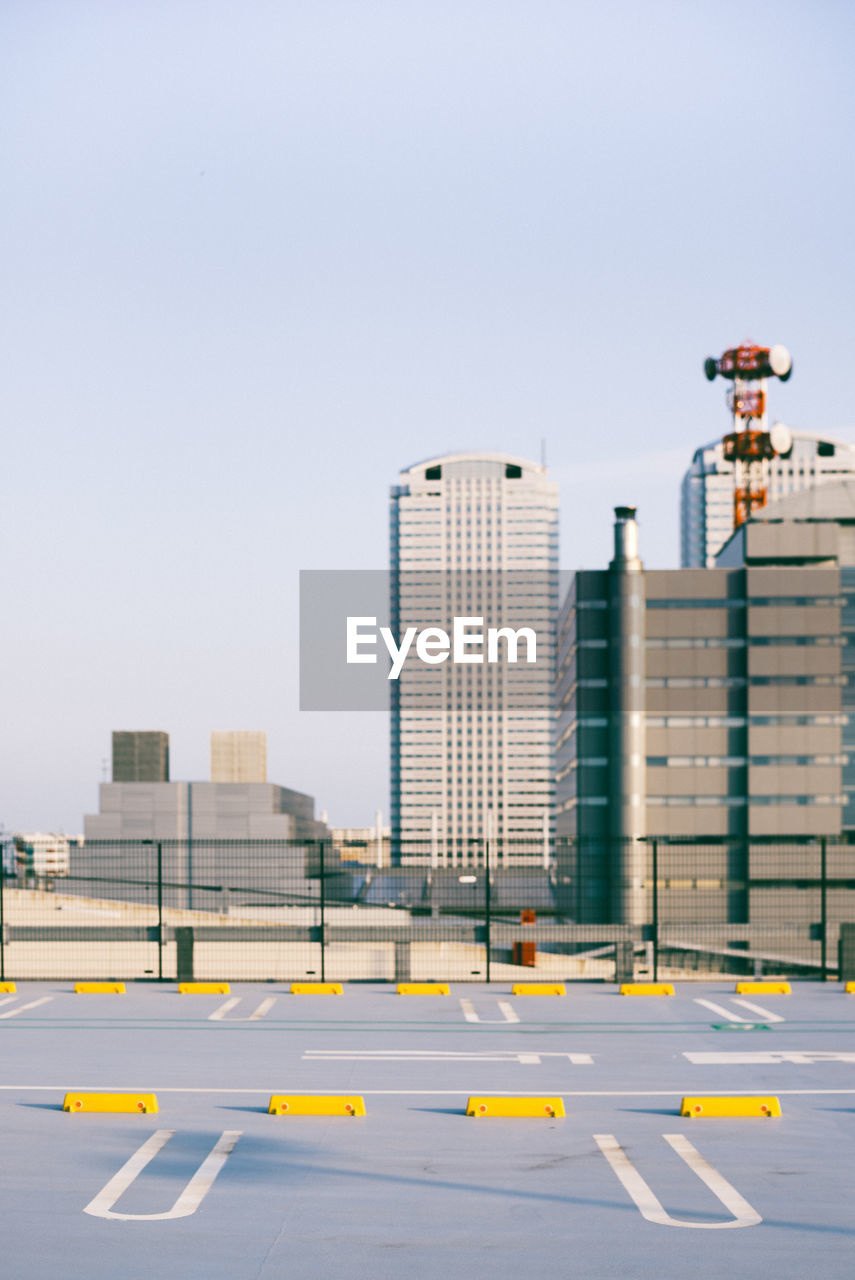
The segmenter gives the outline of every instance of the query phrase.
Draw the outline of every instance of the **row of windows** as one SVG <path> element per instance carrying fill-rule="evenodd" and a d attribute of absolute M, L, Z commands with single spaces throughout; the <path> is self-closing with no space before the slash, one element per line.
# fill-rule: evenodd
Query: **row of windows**
<path fill-rule="evenodd" d="M 646 796 L 646 804 L 650 807 L 743 808 L 749 805 L 753 807 L 840 806 L 847 804 L 846 795 L 789 795 L 780 796 L 699 796 L 695 795 L 681 796 Z M 609 796 L 585 796 L 571 799 L 564 808 L 569 809 L 576 805 L 590 807 L 605 807 L 611 804 Z"/>
<path fill-rule="evenodd" d="M 749 723 L 753 726 L 768 727 L 846 726 L 849 722 L 849 716 L 830 712 L 830 714 L 752 714 L 748 716 L 698 715 L 656 715 L 645 717 L 646 728 L 745 728 Z M 573 721 L 562 737 L 566 738 L 578 728 L 586 729 L 607 728 L 610 722 L 608 716 L 581 716 Z"/>
<path fill-rule="evenodd" d="M 839 636 L 752 636 L 746 639 L 741 637 L 683 637 L 651 638 L 645 639 L 645 648 L 655 650 L 677 650 L 710 648 L 719 649 L 741 649 L 747 646 L 756 647 L 840 646 L 845 643 L 844 638 Z M 580 647 L 606 647 L 607 641 L 580 641 Z"/>
<path fill-rule="evenodd" d="M 839 795 L 788 795 L 779 796 L 772 795 L 732 796 L 647 796 L 646 803 L 651 807 L 744 807 L 748 805 L 762 807 L 819 806 L 842 805 L 846 803 L 846 797 Z"/>
<path fill-rule="evenodd" d="M 747 681 L 745 677 L 737 676 L 686 676 L 684 677 L 649 677 L 644 680 L 645 688 L 652 689 L 665 689 L 738 688 L 746 688 Z M 799 678 L 795 677 L 792 681 L 787 679 L 787 683 L 798 682 Z M 770 676 L 770 681 L 779 679 Z"/>
<path fill-rule="evenodd" d="M 673 610 L 688 609 L 766 607 L 823 607 L 842 606 L 845 602 L 841 596 L 753 596 L 748 598 L 740 597 L 716 598 L 648 598 L 646 604 L 649 609 L 666 609 Z"/>
<path fill-rule="evenodd" d="M 691 767 L 744 767 L 749 765 L 757 767 L 781 767 L 840 766 L 848 763 L 848 757 L 840 754 L 826 754 L 807 756 L 788 755 L 766 756 L 649 756 L 645 760 L 649 767 L 666 767 L 670 768 Z M 585 764 L 600 763 L 600 757 L 589 760 L 584 760 Z"/>

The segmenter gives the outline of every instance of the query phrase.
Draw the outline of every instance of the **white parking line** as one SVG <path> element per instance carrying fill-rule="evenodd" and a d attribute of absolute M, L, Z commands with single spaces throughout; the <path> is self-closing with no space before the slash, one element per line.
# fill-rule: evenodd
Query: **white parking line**
<path fill-rule="evenodd" d="M 9 995 L 4 998 L 0 1000 L 0 1006 L 8 1004 L 16 1001 L 19 997 L 16 995 Z"/>
<path fill-rule="evenodd" d="M 734 998 L 733 1002 L 757 1014 L 761 1015 L 766 1022 L 782 1022 L 786 1020 L 782 1016 L 767 1010 L 749 1001 L 739 998 Z"/>
<path fill-rule="evenodd" d="M 474 1009 L 472 1001 L 468 999 L 460 998 L 460 1005 L 465 1018 L 468 1022 L 476 1022 L 480 1021 L 479 1016 Z"/>
<path fill-rule="evenodd" d="M 855 1063 L 855 1051 L 826 1051 L 801 1049 L 803 1050 L 768 1050 L 720 1052 L 684 1052 L 683 1056 L 694 1065 L 774 1065 L 780 1063 L 804 1065 L 827 1062 Z"/>
<path fill-rule="evenodd" d="M 209 1015 L 209 1020 L 216 1020 L 223 1019 L 230 1010 L 240 1003 L 240 997 L 233 997 L 225 1001 L 225 1002 Z"/>
<path fill-rule="evenodd" d="M 518 1062 L 522 1064 L 540 1064 L 543 1057 L 555 1057 L 568 1060 L 571 1065 L 593 1065 L 592 1055 L 580 1053 L 564 1053 L 552 1051 L 498 1051 L 492 1054 L 478 1051 L 441 1051 L 396 1049 L 392 1050 L 361 1050 L 309 1049 L 304 1052 L 302 1060 L 317 1061 L 351 1061 L 372 1062 L 395 1061 L 404 1062 L 427 1061 L 456 1062 L 460 1061 L 495 1062 Z"/>
<path fill-rule="evenodd" d="M 732 1012 L 720 1005 L 708 1000 L 701 998 L 694 998 L 694 1002 L 725 1018 L 729 1022 L 749 1022 L 750 1020 L 741 1015 Z"/>
<path fill-rule="evenodd" d="M 248 1020 L 256 1020 L 265 1016 L 276 1003 L 276 997 L 272 997 L 266 999 L 261 1002 L 254 1012 L 250 1015 Z"/>
<path fill-rule="evenodd" d="M 276 1003 L 276 997 L 271 997 L 262 1001 L 251 1015 L 247 1017 L 228 1018 L 229 1021 L 248 1021 L 257 1020 L 265 1016 Z M 241 997 L 233 997 L 227 1000 L 213 1012 L 209 1016 L 209 1020 L 225 1020 L 227 1014 L 241 1002 Z"/>
<path fill-rule="evenodd" d="M 476 1011 L 473 1002 L 467 998 L 460 998 L 460 1005 L 465 1018 L 468 1022 L 505 1023 L 518 1023 L 521 1019 L 508 1001 L 497 1001 L 498 1007 L 504 1017 L 500 1019 L 482 1019 Z"/>
<path fill-rule="evenodd" d="M 174 1134 L 175 1130 L 158 1130 L 145 1142 L 91 1201 L 84 1207 L 83 1212 L 98 1217 L 126 1220 L 163 1220 L 189 1216 L 197 1210 L 243 1131 L 224 1131 L 212 1150 L 199 1167 L 171 1208 L 167 1212 L 151 1214 L 133 1214 L 114 1212 L 112 1207 Z"/>
<path fill-rule="evenodd" d="M 35 1008 L 52 1000 L 53 996 L 46 996 L 30 1002 L 7 1012 L 0 1014 L 0 1018 L 8 1018 L 13 1017 L 27 1010 Z"/>
<path fill-rule="evenodd" d="M 677 1219 L 669 1215 L 648 1184 L 635 1168 L 613 1135 L 594 1135 L 594 1139 L 616 1175 L 646 1220 L 660 1225 L 698 1229 L 716 1229 L 753 1226 L 761 1222 L 762 1218 L 729 1182 L 703 1158 L 690 1141 L 680 1134 L 663 1134 L 664 1138 L 686 1164 L 713 1193 L 733 1216 L 730 1220 L 719 1222 L 700 1222 Z"/>

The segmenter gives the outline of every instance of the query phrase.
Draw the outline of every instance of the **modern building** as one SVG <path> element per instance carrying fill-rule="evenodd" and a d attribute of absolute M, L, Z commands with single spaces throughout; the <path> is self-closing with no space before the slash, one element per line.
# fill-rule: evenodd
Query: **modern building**
<path fill-rule="evenodd" d="M 850 814 L 844 787 L 848 692 L 847 626 L 855 630 L 855 610 L 844 604 L 846 583 L 855 598 L 855 480 L 772 503 L 739 529 L 715 568 L 645 571 L 638 555 L 638 529 L 633 508 L 616 508 L 615 555 L 609 569 L 576 573 L 559 619 L 556 805 L 557 833 L 587 845 L 606 873 L 589 877 L 590 894 L 581 914 L 635 924 L 643 920 L 644 843 L 652 837 L 704 839 L 838 835 Z M 842 521 L 824 518 L 837 509 Z"/>
<path fill-rule="evenodd" d="M 99 813 L 84 817 L 85 841 L 196 839 L 201 840 L 314 840 L 328 834 L 326 826 L 314 818 L 314 799 L 310 796 L 270 783 L 169 782 L 165 783 L 101 783 L 100 788 Z"/>
<path fill-rule="evenodd" d="M 169 781 L 169 735 L 161 731 L 114 731 L 112 735 L 112 779 L 114 783 L 162 783 Z"/>
<path fill-rule="evenodd" d="M 533 629 L 537 636 L 536 662 L 482 662 L 483 652 L 471 662 L 405 668 L 391 690 L 391 818 L 393 863 L 453 866 L 492 860 L 494 865 L 543 863 L 542 846 L 551 831 L 554 649 L 554 630 L 557 607 L 558 494 L 542 465 L 497 453 L 457 453 L 418 463 L 402 472 L 391 494 L 392 632 L 401 636 L 408 626 L 452 628 L 454 618 L 482 620 L 485 627 Z"/>
<path fill-rule="evenodd" d="M 682 482 L 681 495 L 681 567 L 713 567 L 716 556 L 734 531 L 734 501 L 735 479 L 734 463 L 725 459 L 723 442 L 719 440 L 697 449 Z M 791 493 L 800 492 L 831 483 L 855 472 L 855 444 L 803 431 L 792 431 L 778 423 L 773 429 L 776 433 L 776 445 L 780 452 L 763 463 L 769 504 Z"/>
<path fill-rule="evenodd" d="M 85 837 L 81 848 L 72 851 L 70 876 L 64 883 L 68 892 L 96 897 L 151 902 L 160 868 L 164 904 L 218 912 L 236 906 L 271 906 L 311 900 L 313 891 L 309 883 L 320 865 L 319 841 L 330 841 L 328 825 L 314 818 L 313 797 L 271 783 L 177 782 L 101 783 L 99 813 L 84 817 Z"/>
<path fill-rule="evenodd" d="M 67 836 L 55 833 L 33 832 L 14 833 L 13 840 L 15 857 L 12 869 L 26 882 L 50 883 L 53 878 L 67 876 L 69 871 L 69 855 L 72 842 Z"/>
<path fill-rule="evenodd" d="M 749 524 L 740 528 L 721 552 L 717 562 L 722 568 L 741 562 L 760 564 L 773 563 L 798 569 L 810 566 L 825 569 L 833 583 L 833 570 L 839 571 L 838 594 L 825 600 L 824 608 L 839 608 L 839 632 L 833 646 L 840 655 L 839 665 L 831 659 L 829 674 L 840 690 L 843 808 L 841 818 L 841 831 L 855 834 L 855 480 L 854 476 L 825 486 L 790 495 L 761 509 Z M 810 637 L 804 636 L 801 643 L 812 644 Z"/>
<path fill-rule="evenodd" d="M 391 860 L 391 832 L 389 826 L 384 826 L 378 814 L 378 821 L 375 827 L 345 828 L 331 828 L 332 862 L 338 860 L 345 863 L 354 863 L 379 867 L 389 867 Z"/>
<path fill-rule="evenodd" d="M 266 734 L 262 731 L 212 731 L 211 736 L 211 781 L 215 783 L 265 783 L 267 779 L 267 755 Z"/>

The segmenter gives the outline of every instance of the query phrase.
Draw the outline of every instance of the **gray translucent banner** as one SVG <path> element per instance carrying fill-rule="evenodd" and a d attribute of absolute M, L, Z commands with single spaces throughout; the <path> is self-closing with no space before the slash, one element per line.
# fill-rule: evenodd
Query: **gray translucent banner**
<path fill-rule="evenodd" d="M 300 705 L 302 710 L 386 710 L 393 706 L 440 712 L 465 705 L 473 712 L 541 705 L 550 697 L 554 680 L 555 632 L 559 585 L 557 570 L 452 571 L 409 571 L 398 574 L 387 571 L 303 571 L 300 576 Z"/>

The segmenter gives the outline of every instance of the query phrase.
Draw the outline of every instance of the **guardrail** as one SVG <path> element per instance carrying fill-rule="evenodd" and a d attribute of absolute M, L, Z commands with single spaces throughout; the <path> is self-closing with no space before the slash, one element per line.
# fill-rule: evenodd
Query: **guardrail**
<path fill-rule="evenodd" d="M 450 864 L 432 865 L 432 850 L 411 846 L 405 866 L 383 867 L 343 863 L 327 841 L 194 841 L 191 879 L 186 841 L 100 842 L 72 850 L 68 874 L 39 880 L 28 874 L 0 876 L 0 979 L 63 978 L 178 980 L 506 980 L 530 975 L 549 980 L 778 975 L 827 977 L 838 970 L 838 949 L 844 925 L 855 921 L 855 845 L 823 836 L 793 840 L 647 840 L 632 922 L 615 919 L 615 904 L 629 901 L 626 887 L 615 882 L 621 851 L 608 841 L 552 841 L 546 854 L 539 845 L 527 864 L 524 847 L 469 847 Z"/>

